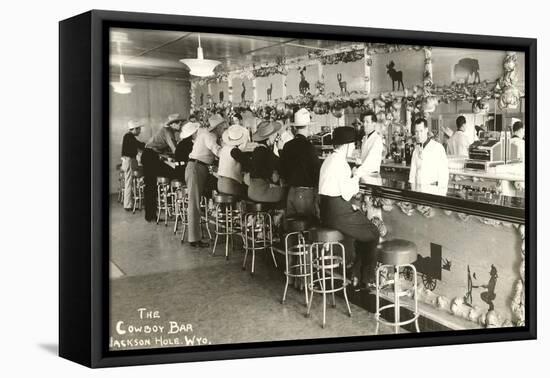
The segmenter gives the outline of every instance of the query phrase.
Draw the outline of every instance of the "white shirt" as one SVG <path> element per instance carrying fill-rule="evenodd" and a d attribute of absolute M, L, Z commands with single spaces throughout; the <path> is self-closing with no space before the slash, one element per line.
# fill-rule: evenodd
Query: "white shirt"
<path fill-rule="evenodd" d="M 319 185 L 319 194 L 334 197 L 341 196 L 344 200 L 349 201 L 355 194 L 359 192 L 359 176 L 352 177 L 351 169 L 346 159 L 345 150 L 346 149 L 334 152 L 327 157 L 323 163 L 320 170 Z"/>
<path fill-rule="evenodd" d="M 446 192 L 449 178 L 448 161 L 444 147 L 439 143 L 431 139 L 423 149 L 421 145 L 416 146 L 413 153 L 411 163 L 409 182 L 423 187 L 430 186 L 437 186 Z"/>
<path fill-rule="evenodd" d="M 449 140 L 447 146 L 447 151 L 449 155 L 457 156 L 461 156 L 468 157 L 469 155 L 469 145 L 470 147 L 469 139 L 465 132 L 461 130 L 457 130 Z"/>
<path fill-rule="evenodd" d="M 218 175 L 238 181 L 240 183 L 242 183 L 243 179 L 241 168 L 241 164 L 234 159 L 231 155 L 231 151 L 236 146 L 228 145 L 224 145 L 219 152 L 219 156 Z"/>
<path fill-rule="evenodd" d="M 362 164 L 358 169 L 358 175 L 371 174 L 376 172 L 380 172 L 380 167 L 383 157 L 383 141 L 381 136 L 374 130 L 370 135 L 364 137 L 362 142 L 361 151 L 361 160 Z"/>
<path fill-rule="evenodd" d="M 287 142 L 295 138 L 294 137 L 294 136 L 290 130 L 286 129 L 280 135 L 280 139 L 277 144 L 274 145 L 274 151 L 273 151 L 276 156 L 279 156 L 279 151 L 283 151 L 282 150 Z"/>
<path fill-rule="evenodd" d="M 524 162 L 525 154 L 525 142 L 522 138 L 518 137 L 513 137 L 510 139 L 511 147 L 511 158 L 516 158 Z"/>
<path fill-rule="evenodd" d="M 194 159 L 199 160 L 207 164 L 213 164 L 215 156 L 219 156 L 220 147 L 217 143 L 217 139 L 216 135 L 210 132 L 205 128 L 200 128 L 197 132 L 197 136 L 194 142 L 192 151 L 189 156 L 190 159 Z"/>

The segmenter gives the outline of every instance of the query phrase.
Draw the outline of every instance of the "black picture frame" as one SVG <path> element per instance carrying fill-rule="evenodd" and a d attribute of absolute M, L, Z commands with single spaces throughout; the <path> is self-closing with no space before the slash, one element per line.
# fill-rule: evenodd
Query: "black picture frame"
<path fill-rule="evenodd" d="M 60 185 L 59 264 L 59 356 L 90 367 L 101 367 L 289 355 L 458 344 L 535 339 L 537 334 L 536 301 L 536 215 L 537 211 L 536 178 L 537 39 L 397 30 L 200 17 L 93 10 L 59 22 L 59 90 L 59 155 Z M 109 298 L 108 256 L 109 248 L 108 156 L 109 94 L 108 71 L 109 64 L 108 33 L 110 27 L 143 28 L 161 30 L 185 30 L 235 34 L 290 35 L 316 39 L 367 40 L 375 42 L 393 42 L 397 40 L 403 44 L 521 51 L 525 53 L 526 65 L 525 92 L 526 139 L 527 143 L 526 178 L 528 193 L 526 200 L 527 249 L 526 260 L 526 326 L 522 327 L 360 337 L 221 345 L 108 352 Z"/>

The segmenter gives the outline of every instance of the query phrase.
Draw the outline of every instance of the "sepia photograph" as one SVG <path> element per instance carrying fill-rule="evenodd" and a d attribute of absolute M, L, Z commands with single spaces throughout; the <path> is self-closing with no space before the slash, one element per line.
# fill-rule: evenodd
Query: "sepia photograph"
<path fill-rule="evenodd" d="M 385 335 L 525 327 L 526 137 L 530 126 L 526 121 L 525 52 L 388 43 L 364 40 L 330 40 L 283 37 L 113 27 L 109 29 L 109 351 Z"/>

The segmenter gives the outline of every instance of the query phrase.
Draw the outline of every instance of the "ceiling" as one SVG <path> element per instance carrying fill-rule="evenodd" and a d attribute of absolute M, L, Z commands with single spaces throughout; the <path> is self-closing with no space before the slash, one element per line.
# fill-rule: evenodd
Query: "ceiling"
<path fill-rule="evenodd" d="M 134 75 L 146 77 L 178 79 L 190 79 L 187 66 L 178 61 L 184 58 L 196 58 L 198 43 L 198 34 L 178 31 L 168 31 L 133 29 L 111 29 L 111 73 L 119 73 L 119 64 L 123 63 L 123 74 L 128 75 Z M 322 40 L 293 39 L 287 38 L 201 33 L 200 37 L 205 59 L 221 60 L 222 64 L 215 70 L 232 71 L 247 65 L 271 62 L 280 57 L 292 58 L 307 55 L 308 51 L 332 49 L 350 45 L 353 42 L 343 42 Z"/>

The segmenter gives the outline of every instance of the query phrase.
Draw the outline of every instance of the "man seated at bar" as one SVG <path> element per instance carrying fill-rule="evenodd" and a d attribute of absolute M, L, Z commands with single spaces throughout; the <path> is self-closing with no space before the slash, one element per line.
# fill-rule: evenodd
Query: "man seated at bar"
<path fill-rule="evenodd" d="M 174 174 L 173 168 L 161 162 L 159 154 L 170 153 L 175 153 L 177 141 L 176 141 L 175 132 L 180 130 L 182 124 L 185 120 L 178 114 L 170 114 L 165 124 L 161 128 L 146 144 L 142 157 L 142 161 L 144 173 L 144 177 L 145 189 L 144 188 L 145 219 L 149 222 L 154 220 L 156 216 L 156 190 L 157 186 L 156 179 L 158 176 L 171 178 Z"/>
<path fill-rule="evenodd" d="M 512 128 L 513 135 L 510 140 L 511 146 L 511 158 L 521 160 L 519 161 L 524 162 L 525 156 L 524 126 L 523 123 L 518 120 L 513 123 Z"/>
<path fill-rule="evenodd" d="M 446 195 L 449 177 L 448 162 L 447 156 L 445 150 L 441 144 L 428 136 L 429 132 L 427 119 L 419 118 L 414 121 L 415 127 L 415 132 L 417 144 L 412 155 L 409 181 L 413 190 L 442 195 Z"/>
<path fill-rule="evenodd" d="M 469 145 L 470 147 L 469 139 L 465 132 L 466 118 L 461 115 L 456 120 L 456 124 L 457 130 L 450 138 L 447 145 L 447 152 L 449 155 L 456 156 L 469 157 Z"/>
<path fill-rule="evenodd" d="M 243 176 L 241 164 L 230 155 L 233 149 L 240 149 L 244 147 L 248 141 L 249 137 L 249 133 L 247 129 L 236 124 L 225 130 L 222 136 L 223 145 L 220 151 L 219 155 L 217 188 L 219 192 L 233 195 L 241 198 L 246 197 L 247 191 L 247 187 L 243 183 Z"/>
<path fill-rule="evenodd" d="M 185 177 L 187 185 L 189 202 L 188 208 L 189 226 L 188 239 L 192 247 L 208 247 L 209 243 L 202 241 L 201 224 L 201 212 L 200 208 L 201 196 L 205 195 L 209 171 L 209 166 L 213 164 L 215 159 L 219 154 L 220 147 L 217 142 L 219 136 L 223 133 L 226 122 L 224 118 L 218 114 L 214 114 L 208 120 L 209 125 L 198 129 L 196 138 L 192 150 L 190 154 L 185 173 Z"/>
<path fill-rule="evenodd" d="M 133 211 L 133 206 L 132 189 L 133 171 L 138 168 L 138 163 L 136 158 L 138 151 L 143 149 L 146 144 L 136 139 L 136 137 L 140 134 L 143 124 L 134 120 L 130 120 L 128 123 L 128 131 L 123 138 L 121 155 L 122 157 L 122 164 L 121 168 L 124 173 L 124 209 L 127 211 Z"/>
<path fill-rule="evenodd" d="M 380 173 L 380 166 L 383 158 L 384 148 L 382 138 L 376 129 L 377 123 L 377 116 L 371 111 L 362 114 L 361 118 L 364 126 L 365 135 L 362 142 L 361 148 L 360 167 L 358 168 L 357 175 L 361 176 L 366 174 L 369 175 Z"/>
<path fill-rule="evenodd" d="M 286 216 L 291 217 L 297 215 L 306 216 L 311 218 L 318 217 L 317 188 L 319 177 L 320 162 L 315 148 L 311 142 L 306 138 L 309 136 L 309 126 L 311 122 L 310 112 L 306 109 L 302 108 L 295 113 L 293 126 L 295 137 L 285 144 L 280 156 L 281 175 L 285 182 L 285 185 L 289 186 L 286 205 Z"/>
<path fill-rule="evenodd" d="M 355 241 L 355 258 L 352 270 L 352 284 L 356 290 L 363 283 L 372 284 L 374 280 L 374 272 L 376 261 L 375 248 L 379 240 L 379 232 L 377 227 L 360 211 L 358 207 L 350 202 L 359 191 L 359 176 L 353 176 L 347 158 L 351 156 L 354 150 L 355 138 L 355 130 L 351 127 L 336 127 L 333 132 L 333 139 L 334 151 L 323 163 L 320 170 L 319 185 L 321 222 L 324 226 L 337 229 L 347 237 L 346 244 L 350 241 Z M 367 271 L 367 277 L 361 277 L 364 267 Z"/>
<path fill-rule="evenodd" d="M 261 202 L 278 203 L 284 198 L 284 188 L 278 184 L 279 180 L 280 163 L 278 158 L 273 152 L 273 146 L 280 130 L 282 126 L 280 122 L 266 120 L 259 124 L 256 131 L 252 136 L 252 141 L 257 143 L 250 157 L 249 152 L 244 152 L 238 149 L 233 149 L 230 154 L 235 160 L 239 162 L 249 170 L 250 176 L 250 181 L 248 189 L 248 197 L 254 201 Z"/>

